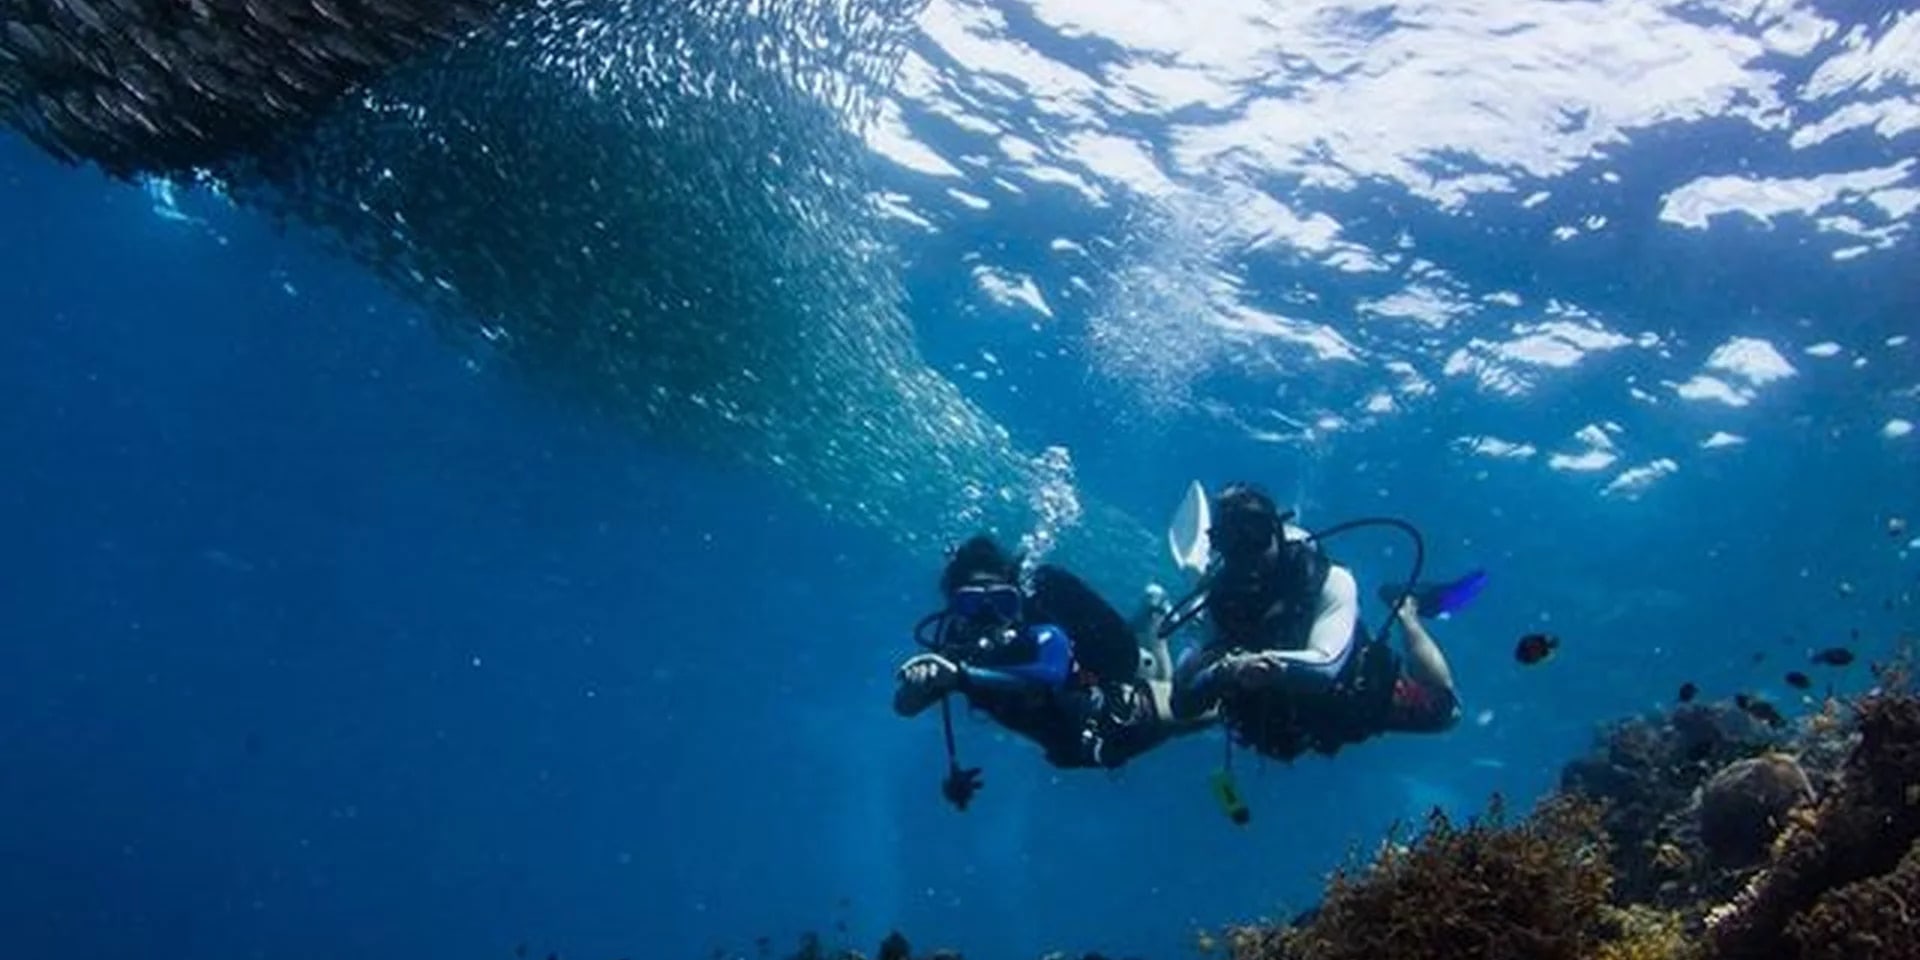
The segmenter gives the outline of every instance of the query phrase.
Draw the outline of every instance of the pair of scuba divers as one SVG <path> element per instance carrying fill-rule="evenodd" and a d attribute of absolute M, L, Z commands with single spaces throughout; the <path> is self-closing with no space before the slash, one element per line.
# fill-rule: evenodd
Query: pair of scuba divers
<path fill-rule="evenodd" d="M 942 793 L 962 811 L 982 786 L 980 769 L 961 767 L 956 759 L 949 697 L 956 694 L 1009 730 L 1038 744 L 1056 768 L 1116 768 L 1172 738 L 1221 724 L 1230 756 L 1235 744 L 1287 762 L 1311 750 L 1326 755 L 1386 732 L 1442 732 L 1457 723 L 1461 711 L 1447 663 L 1420 620 L 1463 607 L 1486 583 L 1483 571 L 1438 586 L 1420 582 L 1425 550 L 1417 529 L 1397 519 L 1367 517 L 1312 534 L 1294 525 L 1265 492 L 1250 484 L 1231 484 L 1210 500 L 1195 482 L 1168 532 L 1176 562 L 1196 579 L 1190 593 L 1171 604 L 1155 585 L 1132 620 L 1122 616 L 1078 577 L 1052 564 L 1023 572 L 1021 560 L 982 534 L 955 549 L 939 580 L 945 606 L 916 625 L 915 638 L 925 650 L 900 665 L 894 707 L 901 716 L 916 716 L 937 703 L 942 709 L 949 766 Z M 1360 620 L 1357 582 L 1349 570 L 1331 561 L 1321 543 L 1343 531 L 1380 524 L 1400 528 L 1415 541 L 1413 572 L 1405 583 L 1379 591 L 1403 629 L 1404 657 L 1386 642 L 1390 619 L 1373 632 Z M 1237 824 L 1249 820 L 1233 786 L 1230 763 L 1214 776 L 1214 789 L 1224 809 Z M 1202 639 L 1175 664 L 1168 653 L 1168 638 L 1195 622 L 1203 622 Z"/>

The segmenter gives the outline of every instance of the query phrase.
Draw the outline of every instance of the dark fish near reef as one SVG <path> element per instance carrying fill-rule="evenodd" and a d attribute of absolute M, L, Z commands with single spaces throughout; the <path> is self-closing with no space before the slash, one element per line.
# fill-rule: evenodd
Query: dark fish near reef
<path fill-rule="evenodd" d="M 1814 663 L 1827 666 L 1842 667 L 1849 665 L 1855 660 L 1855 656 L 1851 650 L 1843 647 L 1831 647 L 1819 651 L 1813 654 L 1810 659 Z"/>
<path fill-rule="evenodd" d="M 507 8 L 532 6 L 531 0 L 252 0 L 215 4 L 177 0 L 43 0 L 8 3 L 0 36 L 0 120 L 64 162 L 92 162 L 114 176 L 184 172 L 214 166 L 238 152 L 261 145 L 316 116 L 361 86 L 431 47 L 456 42 Z"/>
<path fill-rule="evenodd" d="M 1779 728 L 1785 724 L 1785 718 L 1775 707 L 1763 699 L 1742 693 L 1735 696 L 1736 706 L 1744 712 L 1772 727 Z"/>
<path fill-rule="evenodd" d="M 1680 703 L 1691 703 L 1696 697 L 1698 693 L 1698 688 L 1693 682 L 1686 682 L 1681 685 L 1678 692 L 1678 699 Z"/>
<path fill-rule="evenodd" d="M 1784 677 L 1785 681 L 1788 685 L 1801 690 L 1805 690 L 1811 688 L 1811 679 L 1805 674 L 1798 671 L 1790 671 Z"/>
<path fill-rule="evenodd" d="M 1545 660 L 1558 648 L 1560 641 L 1556 636 L 1550 634 L 1534 633 L 1523 636 L 1519 641 L 1515 650 L 1515 660 L 1524 665 L 1533 665 Z"/>
<path fill-rule="evenodd" d="M 1412 584 L 1399 583 L 1382 585 L 1376 593 L 1383 604 L 1394 605 L 1404 591 L 1417 605 L 1419 617 L 1430 618 L 1455 612 L 1465 607 L 1483 591 L 1489 577 L 1484 569 L 1476 569 L 1457 579 L 1441 583 L 1423 581 Z"/>

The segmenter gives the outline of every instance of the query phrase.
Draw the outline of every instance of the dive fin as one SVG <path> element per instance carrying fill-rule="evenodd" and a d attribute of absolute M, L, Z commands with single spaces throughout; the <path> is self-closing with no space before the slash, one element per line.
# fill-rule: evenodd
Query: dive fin
<path fill-rule="evenodd" d="M 1411 585 L 1410 596 L 1417 603 L 1419 615 L 1423 618 L 1430 618 L 1463 610 L 1484 588 L 1489 577 L 1484 569 L 1475 569 L 1464 576 L 1448 582 L 1419 582 Z M 1408 589 L 1407 584 L 1388 584 L 1380 587 L 1377 594 L 1382 602 L 1391 605 Z"/>
<path fill-rule="evenodd" d="M 1211 553 L 1208 529 L 1211 524 L 1207 492 L 1200 482 L 1195 479 L 1190 485 L 1169 524 L 1167 532 L 1168 544 L 1174 563 L 1182 570 L 1197 578 L 1206 572 Z"/>

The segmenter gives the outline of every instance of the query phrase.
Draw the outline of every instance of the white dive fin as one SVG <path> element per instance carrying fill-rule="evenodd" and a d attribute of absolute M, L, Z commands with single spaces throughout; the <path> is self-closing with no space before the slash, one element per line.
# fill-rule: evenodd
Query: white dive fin
<path fill-rule="evenodd" d="M 1184 497 L 1174 513 L 1167 530 L 1168 544 L 1174 563 L 1195 578 L 1204 574 L 1208 568 L 1211 552 L 1208 530 L 1211 524 L 1209 500 L 1205 489 L 1197 479 L 1191 483 Z"/>

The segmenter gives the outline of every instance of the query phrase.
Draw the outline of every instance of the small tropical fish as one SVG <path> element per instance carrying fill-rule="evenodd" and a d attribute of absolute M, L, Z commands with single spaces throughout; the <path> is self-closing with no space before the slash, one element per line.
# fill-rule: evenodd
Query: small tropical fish
<path fill-rule="evenodd" d="M 1401 583 L 1382 585 L 1376 593 L 1382 602 L 1391 606 L 1406 591 L 1417 605 L 1419 615 L 1423 618 L 1431 618 L 1456 612 L 1466 606 L 1484 590 L 1489 574 L 1483 569 L 1476 569 L 1459 578 L 1441 583 L 1423 581 L 1410 584 Z"/>
<path fill-rule="evenodd" d="M 1693 701 L 1697 695 L 1698 689 L 1694 683 L 1690 682 L 1686 682 L 1681 685 L 1678 694 L 1678 699 L 1680 703 L 1689 703 Z"/>
<path fill-rule="evenodd" d="M 1796 689 L 1805 690 L 1811 688 L 1811 679 L 1805 674 L 1798 671 L 1790 671 L 1785 676 L 1785 682 Z"/>
<path fill-rule="evenodd" d="M 1515 649 L 1515 659 L 1526 666 L 1536 664 L 1548 658 L 1560 644 L 1559 638 L 1550 634 L 1535 633 L 1522 636 Z"/>
<path fill-rule="evenodd" d="M 1839 667 L 1843 667 L 1852 663 L 1855 657 L 1852 651 L 1843 647 L 1831 647 L 1819 651 L 1813 654 L 1810 659 L 1816 664 Z"/>
<path fill-rule="evenodd" d="M 1773 706 L 1763 699 L 1742 693 L 1735 696 L 1736 706 L 1754 718 L 1776 728 L 1784 725 L 1786 718 Z"/>
<path fill-rule="evenodd" d="M 1762 663 L 1765 659 L 1766 655 L 1764 651 L 1757 651 L 1750 655 L 1750 659 L 1751 663 L 1756 664 Z"/>

